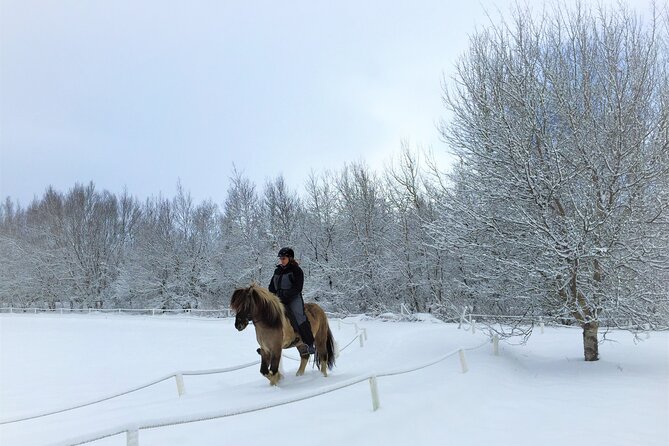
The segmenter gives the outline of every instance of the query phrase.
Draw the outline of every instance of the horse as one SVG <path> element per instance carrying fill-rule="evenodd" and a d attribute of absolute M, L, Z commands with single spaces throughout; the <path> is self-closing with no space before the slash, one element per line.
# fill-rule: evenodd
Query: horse
<path fill-rule="evenodd" d="M 235 326 L 238 331 L 243 331 L 251 320 L 255 328 L 257 341 L 260 346 L 257 350 L 261 357 L 260 373 L 268 379 L 271 385 L 277 385 L 282 376 L 279 371 L 279 365 L 283 349 L 296 347 L 300 354 L 300 365 L 295 376 L 303 376 L 309 357 L 307 345 L 303 343 L 298 333 L 293 327 L 285 312 L 286 310 L 279 298 L 268 290 L 254 283 L 246 288 L 239 288 L 234 291 L 231 298 L 230 306 L 236 315 Z M 328 370 L 332 370 L 335 364 L 335 342 L 324 311 L 321 307 L 314 303 L 305 303 L 305 313 L 311 325 L 316 352 L 314 356 L 314 363 L 320 370 L 324 377 L 328 376 Z"/>

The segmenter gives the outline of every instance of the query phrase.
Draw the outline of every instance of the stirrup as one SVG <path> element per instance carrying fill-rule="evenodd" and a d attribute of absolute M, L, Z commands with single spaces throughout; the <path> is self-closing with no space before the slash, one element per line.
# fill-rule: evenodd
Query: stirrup
<path fill-rule="evenodd" d="M 307 353 L 310 354 L 315 354 L 316 352 L 316 351 L 313 345 L 307 345 Z"/>

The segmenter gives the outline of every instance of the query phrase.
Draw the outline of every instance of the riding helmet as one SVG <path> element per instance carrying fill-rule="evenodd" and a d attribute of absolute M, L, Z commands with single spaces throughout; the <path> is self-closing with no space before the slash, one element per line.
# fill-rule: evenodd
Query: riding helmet
<path fill-rule="evenodd" d="M 284 247 L 279 250 L 277 258 L 278 257 L 285 257 L 294 258 L 294 250 L 288 247 Z"/>

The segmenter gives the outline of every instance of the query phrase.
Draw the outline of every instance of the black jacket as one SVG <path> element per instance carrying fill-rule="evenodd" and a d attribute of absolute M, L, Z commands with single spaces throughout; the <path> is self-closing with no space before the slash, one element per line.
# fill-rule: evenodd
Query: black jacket
<path fill-rule="evenodd" d="M 284 303 L 288 303 L 297 297 L 301 296 L 304 280 L 304 275 L 302 269 L 295 263 L 290 263 L 285 267 L 278 265 L 275 270 L 268 288 L 270 292 L 275 293 Z"/>

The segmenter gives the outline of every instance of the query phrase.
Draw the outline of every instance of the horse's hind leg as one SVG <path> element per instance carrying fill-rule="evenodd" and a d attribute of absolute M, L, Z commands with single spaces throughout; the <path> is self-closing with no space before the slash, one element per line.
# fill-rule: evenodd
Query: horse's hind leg
<path fill-rule="evenodd" d="M 323 330 L 319 330 L 315 340 L 316 350 L 316 355 L 318 355 L 318 360 L 319 368 L 324 377 L 328 377 L 327 368 L 328 357 L 327 342 L 327 338 L 326 331 L 324 335 Z"/>
<path fill-rule="evenodd" d="M 300 354 L 300 365 L 296 373 L 296 376 L 300 376 L 304 375 L 307 364 L 310 356 L 307 350 L 307 346 L 303 344 L 297 347 Z"/>
<path fill-rule="evenodd" d="M 327 366 L 328 358 L 327 353 L 321 354 L 319 352 L 320 362 L 320 370 L 324 377 L 328 376 L 327 370 Z"/>

